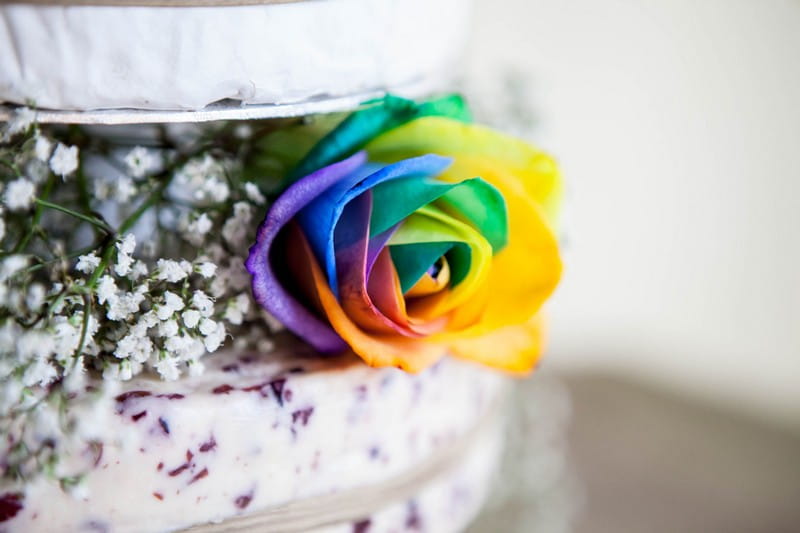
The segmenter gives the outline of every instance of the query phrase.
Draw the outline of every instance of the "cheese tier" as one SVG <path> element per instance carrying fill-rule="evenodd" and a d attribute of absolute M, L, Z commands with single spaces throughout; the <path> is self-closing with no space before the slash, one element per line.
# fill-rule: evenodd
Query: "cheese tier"
<path fill-rule="evenodd" d="M 199 109 L 226 98 L 246 104 L 280 104 L 390 89 L 402 91 L 404 86 L 425 81 L 431 87 L 449 78 L 465 40 L 469 5 L 461 0 L 334 0 L 214 7 L 173 7 L 0 4 L 0 102 L 28 104 L 50 109 L 81 110 L 119 108 L 154 109 Z"/>
<path fill-rule="evenodd" d="M 354 524 L 369 520 L 375 531 L 390 530 L 413 515 L 457 530 L 476 510 L 486 489 L 486 479 L 498 452 L 496 405 L 506 384 L 503 377 L 472 364 L 448 358 L 418 376 L 391 369 L 373 369 L 351 356 L 321 359 L 294 341 L 281 339 L 275 352 L 264 356 L 226 352 L 209 358 L 204 375 L 168 382 L 138 377 L 87 406 L 71 406 L 97 421 L 62 467 L 68 469 L 70 463 L 92 465 L 79 490 L 68 493 L 44 478 L 28 483 L 18 501 L 22 508 L 0 528 L 9 532 L 63 531 L 160 532 L 227 520 L 254 520 L 260 531 L 303 531 L 339 523 Z"/>

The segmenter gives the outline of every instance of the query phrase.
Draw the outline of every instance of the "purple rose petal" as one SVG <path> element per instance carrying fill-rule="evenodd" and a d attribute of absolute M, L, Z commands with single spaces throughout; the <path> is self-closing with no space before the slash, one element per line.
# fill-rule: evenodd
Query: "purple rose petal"
<path fill-rule="evenodd" d="M 321 169 L 297 181 L 282 194 L 271 207 L 258 231 L 255 244 L 251 247 L 245 266 L 252 276 L 252 287 L 255 300 L 291 331 L 300 336 L 321 353 L 334 353 L 346 349 L 347 345 L 335 331 L 326 323 L 320 320 L 285 289 L 276 277 L 269 258 L 271 247 L 283 227 L 304 207 L 333 185 L 353 172 L 366 162 L 366 154 L 361 151 L 348 158 Z"/>

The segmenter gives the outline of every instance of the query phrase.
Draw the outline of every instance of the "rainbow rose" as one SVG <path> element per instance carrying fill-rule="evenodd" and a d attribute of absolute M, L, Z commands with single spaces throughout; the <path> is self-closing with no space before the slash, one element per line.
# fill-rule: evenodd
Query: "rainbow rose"
<path fill-rule="evenodd" d="M 527 372 L 536 364 L 542 349 L 541 306 L 557 285 L 562 270 L 553 224 L 562 185 L 553 159 L 525 143 L 471 123 L 462 99 L 453 96 L 421 104 L 392 97 L 353 114 L 322 138 L 296 167 L 289 185 L 270 207 L 247 261 L 255 299 L 289 329 L 322 353 L 339 352 L 349 348 L 372 366 L 395 366 L 413 372 L 426 368 L 447 353 L 511 372 Z"/>

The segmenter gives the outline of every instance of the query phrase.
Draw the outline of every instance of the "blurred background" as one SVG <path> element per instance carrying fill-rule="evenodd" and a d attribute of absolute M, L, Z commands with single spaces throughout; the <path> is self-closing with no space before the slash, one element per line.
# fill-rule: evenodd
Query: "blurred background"
<path fill-rule="evenodd" d="M 568 519 L 545 522 L 542 531 L 800 531 L 800 238 L 800 2 L 795 0 L 607 1 L 477 0 L 465 83 L 485 114 L 524 125 L 522 133 L 559 158 L 568 186 L 564 224 L 566 272 L 551 306 L 551 341 L 543 372 L 526 385 L 521 397 L 567 411 L 568 456 L 559 476 L 562 494 L 559 512 Z M 477 530 L 527 530 L 504 521 L 543 493 L 519 491 L 514 502 L 475 525 Z M 544 414 L 529 415 L 533 438 Z"/>

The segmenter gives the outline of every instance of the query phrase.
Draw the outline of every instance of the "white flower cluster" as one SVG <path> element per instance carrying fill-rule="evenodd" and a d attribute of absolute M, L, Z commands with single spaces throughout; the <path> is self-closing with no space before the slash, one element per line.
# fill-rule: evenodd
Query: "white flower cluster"
<path fill-rule="evenodd" d="M 143 372 L 151 372 L 168 381 L 203 372 L 203 358 L 225 346 L 266 351 L 272 349 L 272 336 L 281 326 L 253 302 L 244 259 L 266 205 L 266 197 L 257 184 L 243 179 L 238 156 L 198 149 L 191 153 L 184 142 L 160 149 L 139 147 L 100 153 L 91 145 L 72 145 L 33 123 L 33 112 L 24 112 L 3 131 L 0 143 L 0 267 L 0 434 L 7 435 L 0 444 L 0 457 L 12 458 L 0 465 L 0 479 L 36 470 L 59 450 L 40 445 L 48 440 L 44 425 L 58 432 L 76 421 L 43 424 L 42 420 L 61 417 L 58 405 L 85 396 L 90 379 L 111 383 L 130 379 Z"/>
<path fill-rule="evenodd" d="M 192 159 L 176 172 L 170 188 L 170 193 L 172 197 L 195 205 L 202 206 L 225 203 L 228 199 L 231 193 L 228 181 L 228 168 L 222 163 L 207 153 L 200 157 Z"/>

